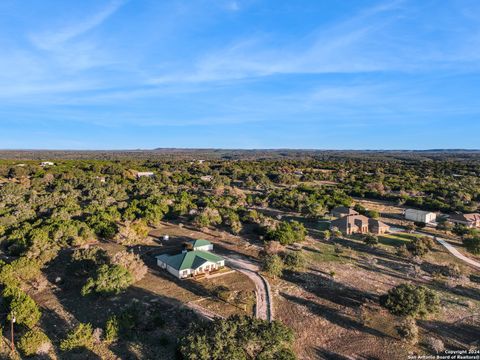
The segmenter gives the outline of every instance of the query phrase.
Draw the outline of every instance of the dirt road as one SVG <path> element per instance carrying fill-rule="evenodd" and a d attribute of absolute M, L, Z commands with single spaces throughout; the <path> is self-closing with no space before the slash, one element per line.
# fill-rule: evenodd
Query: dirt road
<path fill-rule="evenodd" d="M 262 319 L 272 321 L 273 319 L 273 306 L 270 286 L 268 282 L 259 272 L 259 266 L 255 263 L 237 255 L 229 255 L 231 256 L 225 257 L 228 265 L 233 268 L 249 277 L 254 283 L 256 287 L 256 317 Z"/>

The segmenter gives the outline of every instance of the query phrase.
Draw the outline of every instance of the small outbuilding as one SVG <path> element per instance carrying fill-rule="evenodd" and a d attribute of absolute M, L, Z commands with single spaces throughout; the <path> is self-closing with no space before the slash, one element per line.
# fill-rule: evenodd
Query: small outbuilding
<path fill-rule="evenodd" d="M 189 241 L 185 243 L 185 248 L 190 251 L 212 251 L 213 249 L 213 245 L 210 241 L 202 239 L 199 239 L 195 240 Z"/>

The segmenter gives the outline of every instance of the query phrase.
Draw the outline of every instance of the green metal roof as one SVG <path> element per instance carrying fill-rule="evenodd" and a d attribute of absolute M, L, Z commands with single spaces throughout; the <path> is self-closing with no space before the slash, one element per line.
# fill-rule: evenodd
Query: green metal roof
<path fill-rule="evenodd" d="M 190 243 L 194 248 L 209 245 L 211 245 L 211 242 L 207 240 L 202 239 L 199 239 L 195 240 L 189 241 L 189 245 Z"/>
<path fill-rule="evenodd" d="M 178 271 L 181 271 L 187 269 L 196 269 L 198 268 L 208 261 L 216 263 L 225 259 L 221 257 L 208 252 L 202 251 L 192 251 L 172 256 L 162 255 L 156 257 Z"/>

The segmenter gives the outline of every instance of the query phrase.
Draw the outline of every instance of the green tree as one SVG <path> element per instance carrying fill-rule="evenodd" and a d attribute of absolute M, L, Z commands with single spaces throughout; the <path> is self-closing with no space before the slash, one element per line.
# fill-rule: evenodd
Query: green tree
<path fill-rule="evenodd" d="M 284 265 L 283 261 L 279 255 L 274 254 L 272 255 L 267 255 L 264 257 L 263 264 L 263 270 L 270 275 L 275 278 L 281 276 L 283 271 Z"/>
<path fill-rule="evenodd" d="M 463 237 L 462 241 L 466 249 L 473 254 L 478 255 L 480 254 L 480 234 L 476 233 L 477 234 L 468 235 Z"/>
<path fill-rule="evenodd" d="M 394 315 L 402 316 L 423 317 L 438 310 L 440 302 L 438 295 L 431 290 L 423 286 L 417 286 L 410 284 L 401 284 L 389 290 L 387 294 L 382 296 L 380 299 L 381 304 L 389 310 Z"/>
<path fill-rule="evenodd" d="M 267 360 L 294 360 L 295 356 L 291 348 L 293 340 L 293 334 L 291 330 L 281 323 L 276 321 L 271 322 L 246 316 L 235 315 L 225 319 L 217 319 L 208 324 L 194 323 L 185 336 L 181 339 L 179 350 L 184 359 L 195 360 L 252 360 L 256 359 Z"/>
<path fill-rule="evenodd" d="M 274 230 L 270 230 L 267 234 L 267 239 L 277 241 L 283 245 L 287 245 L 292 244 L 297 242 L 301 242 L 305 239 L 307 232 L 303 224 L 296 221 L 292 221 L 288 222 L 284 221 L 280 222 Z"/>
<path fill-rule="evenodd" d="M 60 346 L 61 351 L 68 351 L 79 348 L 85 348 L 89 349 L 92 348 L 94 340 L 93 334 L 93 330 L 91 324 L 87 323 L 81 323 L 76 326 L 74 330 L 68 333 L 67 338 L 61 341 Z"/>
<path fill-rule="evenodd" d="M 207 207 L 198 213 L 194 221 L 195 225 L 199 227 L 207 227 L 213 225 L 217 225 L 221 223 L 222 221 L 221 215 L 217 209 L 209 207 Z"/>
<path fill-rule="evenodd" d="M 120 324 L 118 318 L 114 315 L 107 320 L 105 328 L 105 340 L 108 342 L 113 342 L 118 340 L 120 329 Z"/>
<path fill-rule="evenodd" d="M 428 252 L 434 248 L 434 242 L 432 238 L 430 237 L 425 236 L 423 237 L 417 237 L 415 238 L 406 245 L 407 246 L 407 250 L 414 256 L 423 256 L 428 253 Z"/>
<path fill-rule="evenodd" d="M 283 255 L 283 261 L 285 266 L 288 270 L 297 271 L 301 271 L 305 266 L 305 258 L 302 253 L 301 251 L 289 251 Z"/>
<path fill-rule="evenodd" d="M 35 330 L 30 330 L 25 333 L 20 339 L 18 344 L 18 348 L 27 356 L 32 356 L 38 354 L 42 352 L 48 352 L 51 346 L 50 340 L 45 333 L 37 329 L 33 329 Z"/>
<path fill-rule="evenodd" d="M 81 290 L 82 295 L 85 296 L 93 292 L 105 295 L 119 294 L 133 284 L 134 280 L 132 274 L 127 269 L 122 266 L 116 265 L 103 265 L 98 268 L 95 278 L 89 278 Z"/>
<path fill-rule="evenodd" d="M 326 240 L 330 240 L 330 239 L 332 236 L 332 234 L 330 230 L 324 230 L 322 234 L 323 239 Z"/>
<path fill-rule="evenodd" d="M 19 288 L 12 286 L 8 286 L 3 290 L 2 294 L 8 315 L 6 319 L 11 320 L 12 316 L 15 316 L 17 325 L 24 325 L 29 328 L 31 328 L 38 323 L 41 315 L 39 308 L 33 299 Z"/>

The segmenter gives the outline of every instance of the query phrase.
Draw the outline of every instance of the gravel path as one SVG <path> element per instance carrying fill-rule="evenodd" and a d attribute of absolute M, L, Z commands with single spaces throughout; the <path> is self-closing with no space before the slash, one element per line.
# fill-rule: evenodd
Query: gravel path
<path fill-rule="evenodd" d="M 453 246 L 444 239 L 419 231 L 415 231 L 416 234 L 421 234 L 419 235 L 427 236 L 434 239 L 444 247 L 454 256 L 461 260 L 478 269 L 480 269 L 480 262 L 474 260 L 464 255 Z"/>
<path fill-rule="evenodd" d="M 469 258 L 461 253 L 452 245 L 443 239 L 437 238 L 436 240 L 443 246 L 453 255 L 459 259 L 477 268 L 478 269 L 480 269 L 480 263 L 470 258 Z"/>
<path fill-rule="evenodd" d="M 225 257 L 228 265 L 249 277 L 254 283 L 256 287 L 256 317 L 262 319 L 272 321 L 273 319 L 273 307 L 270 286 L 268 282 L 263 276 L 259 274 L 259 266 L 256 264 L 242 257 L 236 255 Z"/>

